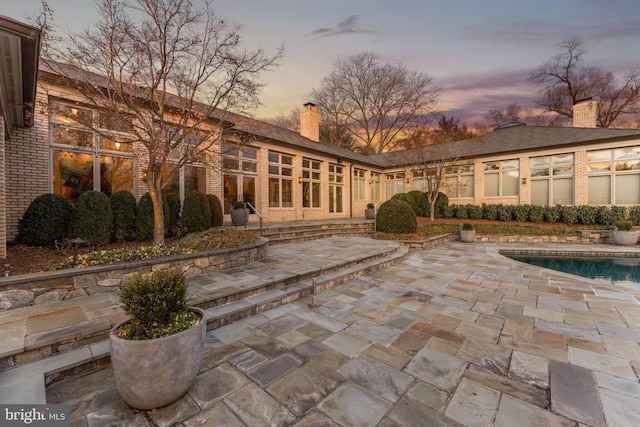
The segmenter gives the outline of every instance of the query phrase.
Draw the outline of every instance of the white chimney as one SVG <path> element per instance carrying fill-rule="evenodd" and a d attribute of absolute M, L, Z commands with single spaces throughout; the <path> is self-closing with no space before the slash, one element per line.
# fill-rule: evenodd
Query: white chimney
<path fill-rule="evenodd" d="M 317 107 L 312 103 L 306 103 L 300 111 L 300 134 L 305 137 L 315 142 L 319 142 L 319 113 Z"/>
<path fill-rule="evenodd" d="M 597 128 L 597 102 L 592 100 L 591 98 L 586 98 L 588 99 L 578 100 L 573 106 L 573 127 L 590 128 Z"/>

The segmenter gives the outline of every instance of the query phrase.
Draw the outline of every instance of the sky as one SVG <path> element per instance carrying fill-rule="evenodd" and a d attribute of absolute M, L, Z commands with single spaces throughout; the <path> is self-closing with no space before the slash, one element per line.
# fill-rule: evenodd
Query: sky
<path fill-rule="evenodd" d="M 514 102 L 526 110 L 533 109 L 540 88 L 526 81 L 531 72 L 559 52 L 559 43 L 573 36 L 582 40 L 585 49 L 584 64 L 600 66 L 620 77 L 632 69 L 640 69 L 640 0 L 539 0 L 535 1 L 505 0 L 321 0 L 213 0 L 213 7 L 225 22 L 241 25 L 240 35 L 247 49 L 263 48 L 267 52 L 274 52 L 283 43 L 287 51 L 279 66 L 261 77 L 264 87 L 261 98 L 262 106 L 252 113 L 255 117 L 266 118 L 289 114 L 311 100 L 309 93 L 320 86 L 322 77 L 329 74 L 335 61 L 364 52 L 372 52 L 378 55 L 381 62 L 398 63 L 428 75 L 442 88 L 437 109 L 470 125 L 482 120 L 489 110 L 502 109 Z M 96 4 L 87 0 L 47 0 L 53 12 L 58 35 L 76 32 L 97 19 Z M 37 14 L 40 8 L 40 0 L 4 1 L 0 14 L 25 22 L 25 17 Z"/>

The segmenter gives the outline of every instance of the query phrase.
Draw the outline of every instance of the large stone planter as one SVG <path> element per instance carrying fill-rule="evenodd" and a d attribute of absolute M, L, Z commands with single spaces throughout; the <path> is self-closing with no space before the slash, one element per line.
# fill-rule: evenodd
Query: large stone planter
<path fill-rule="evenodd" d="M 475 242 L 475 240 L 476 230 L 460 230 L 460 240 L 463 242 L 467 243 L 471 243 Z"/>
<path fill-rule="evenodd" d="M 639 237 L 639 231 L 619 231 L 615 230 L 617 231 L 613 231 L 613 235 L 615 244 L 625 246 L 633 246 L 637 244 Z"/>
<path fill-rule="evenodd" d="M 170 336 L 148 340 L 125 340 L 110 334 L 110 357 L 116 385 L 123 399 L 133 408 L 147 410 L 165 406 L 179 399 L 189 390 L 199 372 L 203 358 L 206 329 L 206 318 L 203 310 L 194 307 L 189 309 L 201 317 L 199 324 L 189 329 Z M 116 324 L 113 331 L 129 320 Z"/>
<path fill-rule="evenodd" d="M 243 226 L 247 224 L 249 219 L 249 215 L 250 213 L 249 209 L 234 209 L 230 212 L 232 223 L 235 226 Z"/>

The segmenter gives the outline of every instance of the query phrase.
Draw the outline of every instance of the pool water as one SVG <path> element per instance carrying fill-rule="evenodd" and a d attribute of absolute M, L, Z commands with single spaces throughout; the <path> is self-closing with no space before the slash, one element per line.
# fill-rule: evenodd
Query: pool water
<path fill-rule="evenodd" d="M 568 257 L 520 255 L 505 255 L 512 259 L 541 267 L 594 279 L 600 279 L 619 286 L 623 286 L 635 290 L 640 290 L 640 258 L 636 257 L 622 258 L 596 257 Z"/>

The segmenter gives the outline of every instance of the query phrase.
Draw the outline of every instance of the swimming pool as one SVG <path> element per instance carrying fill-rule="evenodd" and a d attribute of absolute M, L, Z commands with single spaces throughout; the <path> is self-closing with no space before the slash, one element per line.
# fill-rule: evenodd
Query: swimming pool
<path fill-rule="evenodd" d="M 579 254 L 547 255 L 549 254 L 538 255 L 531 253 L 512 253 L 500 251 L 501 254 L 515 260 L 537 266 L 594 279 L 600 279 L 616 285 L 626 287 L 635 290 L 640 290 L 640 254 L 631 254 L 632 256 L 619 256 L 619 254 L 601 254 L 597 256 L 583 256 Z"/>

